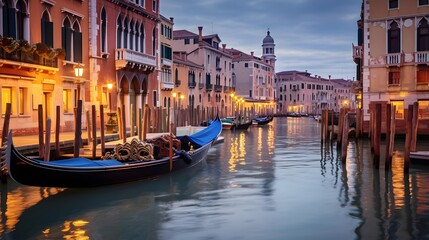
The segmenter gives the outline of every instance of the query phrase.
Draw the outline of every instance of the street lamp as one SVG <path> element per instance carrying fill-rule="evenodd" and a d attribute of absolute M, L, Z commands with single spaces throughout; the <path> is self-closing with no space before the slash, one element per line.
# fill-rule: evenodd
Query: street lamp
<path fill-rule="evenodd" d="M 77 91 L 78 89 L 77 96 L 77 100 L 82 100 L 80 99 L 81 91 L 81 78 L 83 75 L 83 67 L 79 64 L 75 66 L 74 69 L 75 76 L 77 79 L 76 84 L 77 82 Z"/>

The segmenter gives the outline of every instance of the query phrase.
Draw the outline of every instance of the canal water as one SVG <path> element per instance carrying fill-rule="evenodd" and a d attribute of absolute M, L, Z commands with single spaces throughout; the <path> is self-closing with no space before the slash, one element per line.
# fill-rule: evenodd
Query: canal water
<path fill-rule="evenodd" d="M 368 141 L 353 141 L 349 144 L 347 162 L 342 165 L 335 146 L 320 147 L 320 124 L 310 118 L 276 118 L 268 126 L 254 127 L 247 131 L 223 131 L 224 143 L 215 145 L 210 151 L 204 166 L 133 183 L 87 189 L 67 189 L 28 187 L 9 181 L 8 185 L 1 185 L 1 205 L 0 239 L 206 239 L 210 240 L 219 239 L 364 239 L 429 239 L 429 169 L 412 166 L 408 175 L 403 173 L 403 140 L 397 140 L 392 170 L 386 173 L 383 167 L 377 170 L 373 165 Z M 419 139 L 418 148 L 429 148 L 429 143 Z"/>

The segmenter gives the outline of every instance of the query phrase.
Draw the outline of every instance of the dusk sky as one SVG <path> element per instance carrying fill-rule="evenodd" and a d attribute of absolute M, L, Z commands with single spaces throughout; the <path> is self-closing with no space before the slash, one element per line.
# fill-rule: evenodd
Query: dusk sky
<path fill-rule="evenodd" d="M 276 72 L 292 70 L 307 71 L 313 75 L 319 75 L 327 79 L 329 74 L 333 78 L 354 79 L 356 66 L 352 58 L 352 43 L 357 44 L 357 21 L 360 15 L 361 1 L 357 0 L 226 0 L 160 0 L 160 6 L 161 14 L 167 18 L 174 17 L 174 30 L 180 30 L 184 29 L 198 34 L 198 26 L 203 26 L 203 35 L 218 34 L 223 44 L 227 44 L 227 48 L 234 48 L 247 53 L 254 52 L 256 56 L 262 56 L 262 40 L 266 35 L 269 28 L 276 45 L 275 54 L 277 58 L 276 67 Z"/>

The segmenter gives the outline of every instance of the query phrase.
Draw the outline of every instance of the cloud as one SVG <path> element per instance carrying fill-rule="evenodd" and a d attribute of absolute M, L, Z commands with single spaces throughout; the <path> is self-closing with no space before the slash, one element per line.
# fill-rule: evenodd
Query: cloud
<path fill-rule="evenodd" d="M 175 24 L 174 29 L 185 29 L 197 33 L 197 26 L 204 26 L 203 34 L 217 33 L 228 48 L 235 48 L 248 53 L 252 51 L 257 55 L 262 55 L 262 41 L 269 28 L 276 45 L 276 54 L 277 58 L 276 71 L 293 70 L 304 70 L 295 68 L 301 68 L 312 69 L 312 74 L 323 75 L 323 74 L 346 78 L 352 78 L 355 74 L 356 67 L 352 59 L 352 43 L 357 41 L 357 27 L 356 22 L 360 16 L 361 2 L 353 0 L 235 0 L 206 0 L 202 1 L 184 0 L 162 0 L 161 5 L 161 13 L 167 17 L 174 17 Z"/>

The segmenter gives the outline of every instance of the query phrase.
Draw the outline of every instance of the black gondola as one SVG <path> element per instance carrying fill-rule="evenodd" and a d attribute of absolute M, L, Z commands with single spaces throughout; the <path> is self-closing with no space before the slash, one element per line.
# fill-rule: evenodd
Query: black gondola
<path fill-rule="evenodd" d="M 168 157 L 147 161 L 133 161 L 123 162 L 116 160 L 92 160 L 85 158 L 73 158 L 48 162 L 38 159 L 28 158 L 17 151 L 13 144 L 11 133 L 9 133 L 8 143 L 6 153 L 6 161 L 9 173 L 12 179 L 24 185 L 49 187 L 55 187 L 70 188 L 77 187 L 81 188 L 86 187 L 93 187 L 135 181 L 170 172 L 170 158 Z M 183 151 L 179 154 L 174 155 L 172 159 L 172 171 L 192 167 L 204 161 L 211 146 L 221 133 L 222 129 L 221 119 L 217 118 L 208 127 L 192 135 L 180 137 L 182 146 L 187 146 L 192 145 L 191 151 Z"/>

